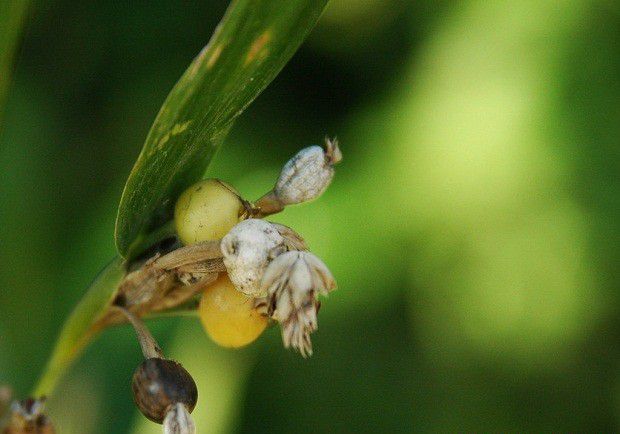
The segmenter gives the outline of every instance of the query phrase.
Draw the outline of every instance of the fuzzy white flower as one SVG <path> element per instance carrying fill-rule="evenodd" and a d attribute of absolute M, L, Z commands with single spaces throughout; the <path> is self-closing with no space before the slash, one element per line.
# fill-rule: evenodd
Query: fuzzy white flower
<path fill-rule="evenodd" d="M 317 296 L 326 295 L 337 286 L 328 268 L 319 258 L 307 251 L 292 251 L 283 254 L 274 259 L 269 265 L 263 276 L 261 284 L 262 292 L 267 293 L 266 302 L 269 315 L 281 324 L 283 340 L 285 347 L 294 347 L 305 357 L 312 355 L 312 345 L 309 335 L 317 329 L 317 315 L 320 304 Z"/>
<path fill-rule="evenodd" d="M 275 226 L 268 222 L 257 219 L 248 219 L 237 224 L 222 240 L 220 245 L 223 256 L 223 261 L 229 276 L 236 288 L 248 296 L 259 297 L 264 295 L 261 290 L 260 283 L 264 272 L 271 260 L 286 250 L 285 240 Z"/>

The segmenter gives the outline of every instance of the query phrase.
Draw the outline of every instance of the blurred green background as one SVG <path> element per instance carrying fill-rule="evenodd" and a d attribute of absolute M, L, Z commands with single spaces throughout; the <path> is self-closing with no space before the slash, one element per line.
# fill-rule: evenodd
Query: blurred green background
<path fill-rule="evenodd" d="M 200 396 L 196 417 L 200 433 L 591 432 L 620 431 L 620 35 L 620 3 L 613 1 L 480 1 L 332 0 L 315 31 L 280 75 L 239 120 L 208 172 L 233 184 L 252 200 L 270 188 L 284 162 L 301 147 L 320 142 L 325 134 L 339 135 L 345 157 L 332 187 L 320 201 L 288 210 L 276 219 L 297 229 L 336 275 L 340 289 L 323 303 L 313 357 L 308 361 L 282 348 L 278 328 L 273 328 L 247 349 L 229 352 L 213 345 L 194 319 L 165 319 L 151 325 L 168 356 L 180 360 L 197 379 Z M 122 187 L 160 105 L 179 76 L 209 38 L 227 5 L 227 1 L 78 2 L 53 0 L 33 2 L 27 14 L 1 124 L 0 157 L 0 383 L 10 383 L 20 395 L 26 395 L 42 369 L 62 323 L 95 274 L 114 255 L 113 224 Z M 142 357 L 131 328 L 109 329 L 89 348 L 48 403 L 60 433 L 157 433 L 162 428 L 139 417 L 130 397 L 130 377 Z"/>

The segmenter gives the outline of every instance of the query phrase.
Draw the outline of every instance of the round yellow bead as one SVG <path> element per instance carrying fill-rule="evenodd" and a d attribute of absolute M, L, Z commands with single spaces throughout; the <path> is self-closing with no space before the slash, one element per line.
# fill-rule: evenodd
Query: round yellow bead
<path fill-rule="evenodd" d="M 177 234 L 184 245 L 193 244 L 199 242 L 216 240 L 221 238 L 233 228 L 239 221 L 239 217 L 243 210 L 243 204 L 238 194 L 232 187 L 216 179 L 208 179 L 199 182 L 188 188 L 179 198 L 175 206 L 174 220 Z"/>
<path fill-rule="evenodd" d="M 267 326 L 268 319 L 254 309 L 252 300 L 237 290 L 226 274 L 223 274 L 203 292 L 198 310 L 201 321 L 210 338 L 221 346 L 236 348 L 246 345 L 257 339 Z"/>

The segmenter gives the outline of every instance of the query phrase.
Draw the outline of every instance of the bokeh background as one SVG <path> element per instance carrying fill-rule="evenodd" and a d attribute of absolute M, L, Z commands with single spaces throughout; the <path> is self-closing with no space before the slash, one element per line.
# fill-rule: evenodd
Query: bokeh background
<path fill-rule="evenodd" d="M 325 134 L 339 135 L 345 157 L 332 187 L 320 201 L 288 210 L 276 219 L 297 229 L 333 270 L 340 287 L 323 305 L 313 358 L 306 360 L 282 348 L 278 328 L 269 329 L 258 342 L 239 352 L 216 348 L 193 319 L 161 319 L 151 326 L 169 356 L 182 361 L 198 382 L 201 397 L 195 413 L 200 433 L 583 432 L 620 431 L 620 28 L 619 1 L 333 0 L 314 32 L 281 74 L 240 119 L 207 173 L 233 183 L 247 198 L 256 198 L 270 188 L 282 164 L 301 147 L 320 142 Z M 95 274 L 114 256 L 113 225 L 122 187 L 158 109 L 171 87 L 208 39 L 228 3 L 224 0 L 125 2 L 50 0 L 31 3 L 3 116 L 0 149 L 0 383 L 10 383 L 20 395 L 27 395 L 43 366 L 62 323 Z M 110 329 L 92 344 L 51 399 L 48 408 L 61 433 L 158 433 L 161 427 L 141 419 L 132 403 L 129 378 L 142 357 L 131 328 Z"/>

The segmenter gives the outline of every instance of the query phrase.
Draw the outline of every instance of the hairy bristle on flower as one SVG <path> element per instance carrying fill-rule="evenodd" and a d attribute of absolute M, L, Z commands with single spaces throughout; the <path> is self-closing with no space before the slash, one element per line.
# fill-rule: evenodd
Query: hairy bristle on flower
<path fill-rule="evenodd" d="M 318 257 L 306 251 L 292 251 L 283 254 L 274 259 L 266 270 L 261 283 L 262 292 L 267 293 L 267 312 L 272 318 L 280 323 L 282 331 L 282 336 L 285 347 L 297 349 L 304 358 L 312 355 L 312 347 L 310 334 L 318 329 L 317 315 L 320 304 L 318 299 L 318 295 L 326 295 L 336 287 L 334 279 L 328 268 Z"/>
<path fill-rule="evenodd" d="M 193 420 L 187 408 L 181 403 L 177 403 L 168 410 L 163 423 L 163 430 L 164 434 L 196 434 L 196 428 Z"/>
<path fill-rule="evenodd" d="M 325 137 L 325 153 L 329 163 L 333 165 L 338 164 L 342 160 L 343 156 L 341 151 L 339 147 L 339 143 L 337 138 L 330 139 L 329 137 Z"/>

